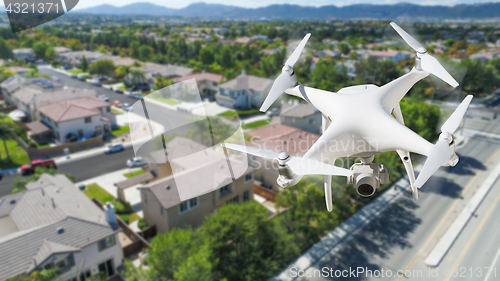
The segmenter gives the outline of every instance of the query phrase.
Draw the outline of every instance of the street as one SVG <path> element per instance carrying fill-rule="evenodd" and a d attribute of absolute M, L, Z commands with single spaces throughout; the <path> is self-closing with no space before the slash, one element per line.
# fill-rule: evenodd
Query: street
<path fill-rule="evenodd" d="M 420 190 L 418 202 L 414 202 L 409 191 L 399 198 L 361 230 L 354 234 L 335 250 L 331 251 L 312 266 L 308 270 L 355 270 L 359 267 L 365 271 L 359 275 L 343 277 L 319 276 L 318 271 L 315 278 L 298 278 L 297 280 L 450 280 L 498 280 L 499 272 L 491 271 L 488 276 L 487 267 L 497 267 L 500 271 L 500 242 L 497 238 L 500 234 L 500 226 L 497 221 L 500 210 L 500 183 L 496 182 L 438 267 L 429 269 L 423 261 L 458 215 L 488 175 L 500 161 L 500 139 L 481 136 L 474 136 L 468 140 L 458 152 L 461 161 L 453 168 L 441 168 Z M 470 111 L 472 117 L 466 120 L 466 128 L 481 132 L 500 132 L 500 125 L 494 119 L 486 120 L 480 118 L 490 112 L 478 109 Z M 380 276 L 382 268 L 385 273 L 384 277 Z M 405 271 L 408 277 L 400 277 Z M 367 274 L 367 269 L 373 272 Z"/>
<path fill-rule="evenodd" d="M 76 161 L 58 166 L 58 171 L 65 173 L 70 173 L 74 175 L 77 181 L 81 181 L 126 167 L 126 160 L 135 156 L 131 147 L 122 152 L 110 155 L 101 155 Z M 181 127 L 174 132 L 181 134 L 187 130 L 189 126 L 181 126 L 192 122 L 193 115 L 183 112 L 170 110 L 152 103 L 147 104 L 149 117 L 154 120 L 162 124 L 167 129 Z M 139 100 L 120 94 L 103 87 L 97 87 L 88 83 L 77 80 L 49 68 L 40 68 L 39 73 L 58 77 L 63 85 L 80 89 L 95 89 L 98 95 L 104 94 L 108 96 L 111 102 L 114 100 L 119 100 L 123 103 L 128 103 L 133 104 Z M 10 194 L 13 180 L 21 175 L 5 175 L 0 182 L 0 197 Z"/>

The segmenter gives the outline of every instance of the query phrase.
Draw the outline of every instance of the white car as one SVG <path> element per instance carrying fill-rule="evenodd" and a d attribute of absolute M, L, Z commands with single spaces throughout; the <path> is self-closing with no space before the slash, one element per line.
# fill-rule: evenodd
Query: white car
<path fill-rule="evenodd" d="M 136 158 L 132 158 L 128 160 L 127 161 L 127 165 L 129 168 L 138 167 L 146 166 L 148 163 L 146 159 L 142 157 L 134 157 Z"/>
<path fill-rule="evenodd" d="M 110 145 L 105 149 L 104 153 L 106 154 L 109 154 L 117 152 L 122 151 L 125 149 L 123 145 L 121 144 L 112 144 L 114 145 Z"/>
<path fill-rule="evenodd" d="M 133 107 L 128 103 L 124 103 L 122 106 L 122 110 L 123 109 L 126 111 L 133 111 Z"/>

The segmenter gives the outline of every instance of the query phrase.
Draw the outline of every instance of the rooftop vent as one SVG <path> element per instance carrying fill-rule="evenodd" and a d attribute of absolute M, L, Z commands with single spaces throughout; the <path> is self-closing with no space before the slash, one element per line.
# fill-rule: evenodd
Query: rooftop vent
<path fill-rule="evenodd" d="M 166 190 L 170 190 L 171 188 L 172 187 L 168 186 L 167 185 Z"/>
<path fill-rule="evenodd" d="M 63 234 L 64 232 L 64 228 L 60 227 L 57 228 L 57 233 L 59 234 Z"/>
<path fill-rule="evenodd" d="M 16 203 L 16 200 L 12 200 L 11 199 L 10 204 L 12 204 L 12 205 Z"/>

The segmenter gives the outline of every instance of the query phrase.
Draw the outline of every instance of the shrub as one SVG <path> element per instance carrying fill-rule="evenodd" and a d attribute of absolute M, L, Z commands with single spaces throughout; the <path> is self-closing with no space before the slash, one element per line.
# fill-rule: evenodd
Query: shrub
<path fill-rule="evenodd" d="M 138 222 L 138 227 L 142 230 L 146 230 L 144 229 L 148 228 L 148 226 L 144 219 L 145 218 L 140 218 Z"/>
<path fill-rule="evenodd" d="M 119 218 L 127 224 L 129 224 L 129 215 L 122 214 L 117 216 L 119 217 Z"/>
<path fill-rule="evenodd" d="M 113 204 L 115 208 L 115 212 L 120 215 L 128 215 L 132 213 L 133 212 L 131 204 L 128 202 L 120 200 L 117 200 L 113 202 Z"/>

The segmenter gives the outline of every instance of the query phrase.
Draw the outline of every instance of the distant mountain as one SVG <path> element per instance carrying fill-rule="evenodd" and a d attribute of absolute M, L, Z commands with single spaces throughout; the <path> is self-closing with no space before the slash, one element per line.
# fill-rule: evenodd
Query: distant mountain
<path fill-rule="evenodd" d="M 500 3 L 489 3 L 449 6 L 424 6 L 406 3 L 400 3 L 392 5 L 383 5 L 361 4 L 339 7 L 332 5 L 316 7 L 293 5 L 272 5 L 255 9 L 216 4 L 195 3 L 181 9 L 174 9 L 146 2 L 142 3 L 136 3 L 120 7 L 106 4 L 94 7 L 73 11 L 80 13 L 110 15 L 140 15 L 173 16 L 194 17 L 220 19 L 283 19 L 287 20 L 300 19 L 347 19 L 358 18 L 393 19 L 401 16 L 410 17 L 419 17 L 449 19 L 470 18 L 493 18 L 500 17 Z"/>

